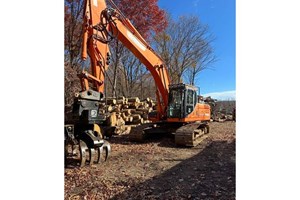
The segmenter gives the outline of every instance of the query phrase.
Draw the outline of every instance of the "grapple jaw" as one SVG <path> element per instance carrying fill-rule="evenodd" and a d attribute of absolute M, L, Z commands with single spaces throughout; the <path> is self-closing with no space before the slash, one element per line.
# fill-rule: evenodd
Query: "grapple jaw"
<path fill-rule="evenodd" d="M 111 152 L 111 147 L 110 143 L 106 140 L 104 140 L 99 126 L 95 125 L 93 129 L 94 130 L 87 130 L 83 131 L 79 134 L 74 134 L 74 131 L 70 132 L 72 131 L 66 132 L 65 130 L 65 150 L 66 148 L 65 156 L 69 156 L 68 150 L 68 146 L 71 145 L 72 147 L 72 156 L 80 155 L 79 158 L 79 163 L 80 167 L 87 165 L 99 164 L 108 160 L 109 157 Z M 71 130 L 69 124 L 67 127 L 66 125 L 66 130 Z M 74 127 L 72 126 L 73 130 L 74 130 Z M 78 147 L 79 148 L 74 148 L 74 147 Z M 77 149 L 76 153 L 76 150 L 73 149 Z"/>
<path fill-rule="evenodd" d="M 80 154 L 80 167 L 82 167 L 86 165 L 87 164 L 91 165 L 95 164 L 99 164 L 103 162 L 107 161 L 110 155 L 111 150 L 111 146 L 109 142 L 103 139 L 100 139 L 96 137 L 94 139 L 92 143 L 90 139 L 86 141 L 86 139 L 87 137 L 83 137 L 85 140 L 80 140 L 80 146 L 79 144 Z"/>

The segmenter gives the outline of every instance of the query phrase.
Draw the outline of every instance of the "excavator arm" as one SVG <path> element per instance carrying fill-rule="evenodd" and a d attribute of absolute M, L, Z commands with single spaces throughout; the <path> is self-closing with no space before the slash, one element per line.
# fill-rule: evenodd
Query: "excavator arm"
<path fill-rule="evenodd" d="M 145 65 L 152 75 L 156 84 L 157 89 L 158 113 L 158 120 L 162 119 L 166 117 L 166 111 L 168 103 L 168 99 L 169 89 L 170 80 L 168 72 L 165 64 L 158 54 L 155 53 L 147 42 L 143 38 L 133 26 L 130 21 L 115 10 L 110 9 L 106 9 L 101 12 L 107 13 L 103 16 L 107 17 L 110 22 L 110 29 L 118 33 L 117 38 Z"/>
<path fill-rule="evenodd" d="M 105 72 L 107 69 L 109 64 L 110 54 L 108 44 L 109 38 L 106 37 L 110 34 L 103 34 L 103 32 L 96 28 L 99 23 L 100 19 L 100 12 L 107 7 L 105 1 L 87 0 L 85 2 L 83 31 L 82 54 L 82 58 L 84 61 L 87 59 L 87 55 L 89 55 L 91 64 L 91 74 L 84 70 L 80 75 L 82 91 L 86 91 L 90 90 L 90 83 L 92 83 L 92 89 L 97 92 L 99 92 L 103 98 L 104 86 Z"/>
<path fill-rule="evenodd" d="M 105 0 L 86 0 L 84 36 L 82 56 L 85 60 L 88 53 L 90 55 L 92 67 L 92 76 L 86 72 L 83 72 L 81 83 L 82 81 L 83 90 L 88 90 L 88 80 L 93 81 L 94 87 L 98 89 L 98 92 L 103 92 L 103 84 L 105 75 L 105 71 L 107 68 L 107 62 L 109 55 L 108 43 L 113 39 L 117 39 L 123 43 L 146 67 L 152 75 L 156 84 L 157 89 L 156 96 L 157 94 L 158 108 L 157 119 L 160 120 L 166 118 L 166 112 L 168 103 L 168 99 L 170 79 L 166 66 L 158 54 L 156 54 L 150 46 L 134 27 L 130 21 L 122 14 L 111 0 L 108 2 L 115 8 L 107 8 Z"/>

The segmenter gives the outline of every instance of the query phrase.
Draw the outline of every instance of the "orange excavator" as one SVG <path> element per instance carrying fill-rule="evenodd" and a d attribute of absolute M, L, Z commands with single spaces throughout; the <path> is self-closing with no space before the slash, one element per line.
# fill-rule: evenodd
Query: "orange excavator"
<path fill-rule="evenodd" d="M 113 40 L 118 40 L 134 54 L 146 67 L 150 72 L 156 84 L 157 110 L 153 113 L 148 114 L 153 123 L 143 124 L 132 129 L 129 135 L 131 140 L 136 141 L 142 141 L 149 135 L 154 133 L 159 134 L 167 132 L 174 134 L 176 145 L 191 146 L 195 146 L 204 139 L 209 131 L 210 109 L 210 105 L 199 102 L 197 94 L 198 88 L 194 86 L 181 83 L 179 84 L 170 84 L 170 80 L 167 67 L 161 58 L 151 47 L 131 23 L 117 7 L 112 0 L 86 0 L 84 12 L 84 24 L 82 54 L 82 59 L 86 60 L 88 55 L 91 63 L 91 74 L 84 70 L 79 76 L 81 81 L 82 91 L 76 95 L 73 111 L 77 117 L 77 121 L 73 127 L 65 126 L 65 130 L 72 129 L 73 132 L 64 131 L 68 141 L 70 139 L 69 135 L 80 143 L 81 161 L 82 166 L 87 160 L 84 158 L 86 150 L 90 155 L 89 164 L 95 162 L 92 158 L 95 153 L 95 148 L 98 152 L 97 163 L 100 159 L 103 149 L 106 149 L 106 159 L 110 151 L 110 146 L 108 142 L 103 139 L 105 131 L 114 131 L 107 127 L 105 128 L 101 126 L 102 122 L 110 115 L 98 113 L 99 102 L 104 96 L 104 82 L 110 58 L 109 43 Z"/>

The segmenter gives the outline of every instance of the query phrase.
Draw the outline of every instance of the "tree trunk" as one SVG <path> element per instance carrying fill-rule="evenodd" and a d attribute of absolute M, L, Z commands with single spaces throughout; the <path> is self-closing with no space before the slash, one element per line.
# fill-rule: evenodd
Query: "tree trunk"
<path fill-rule="evenodd" d="M 119 62 L 119 43 L 120 42 L 116 41 L 116 61 L 114 66 L 113 81 L 112 96 L 115 97 L 117 96 L 116 93 L 117 77 L 117 69 Z"/>

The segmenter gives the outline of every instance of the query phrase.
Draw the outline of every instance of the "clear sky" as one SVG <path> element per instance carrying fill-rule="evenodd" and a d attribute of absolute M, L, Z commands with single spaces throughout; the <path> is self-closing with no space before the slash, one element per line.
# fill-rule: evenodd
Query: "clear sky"
<path fill-rule="evenodd" d="M 201 94 L 206 96 L 210 95 L 214 98 L 223 99 L 235 99 L 235 87 L 236 89 L 235 77 L 236 72 L 235 59 L 235 0 L 185 0 L 187 1 L 179 0 L 159 0 L 158 3 L 161 8 L 169 12 L 174 20 L 179 16 L 184 15 L 194 15 L 199 16 L 201 22 L 208 25 L 212 34 L 217 38 L 212 44 L 215 50 L 218 61 L 213 65 L 214 69 L 213 70 L 207 69 L 200 73 L 196 81 L 196 85 L 200 88 Z"/>

